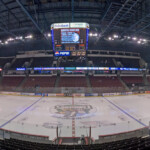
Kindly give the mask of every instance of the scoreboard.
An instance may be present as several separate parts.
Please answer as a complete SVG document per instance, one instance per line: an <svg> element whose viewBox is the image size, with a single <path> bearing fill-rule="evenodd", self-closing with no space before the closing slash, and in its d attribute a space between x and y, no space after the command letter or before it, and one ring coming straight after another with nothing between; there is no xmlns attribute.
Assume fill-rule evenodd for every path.
<svg viewBox="0 0 150 150"><path fill-rule="evenodd" d="M51 25L51 29L52 41L53 48L55 56L85 56L86 54L86 50L88 50L88 41L89 25L88 23L78 22L70 23L55 23Z"/></svg>

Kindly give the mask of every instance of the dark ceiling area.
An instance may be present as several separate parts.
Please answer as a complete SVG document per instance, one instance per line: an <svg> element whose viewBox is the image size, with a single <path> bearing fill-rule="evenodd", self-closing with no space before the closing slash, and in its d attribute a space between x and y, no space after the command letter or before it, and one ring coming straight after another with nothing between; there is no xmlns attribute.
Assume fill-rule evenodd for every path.
<svg viewBox="0 0 150 150"><path fill-rule="evenodd" d="M119 35L120 39L121 39L120 46L127 45L123 39L129 36L133 37L134 36L141 38L146 38L149 42L150 32L150 0L0 0L0 41L9 37L14 37L30 33L34 34L38 37L38 41L43 38L43 39L48 40L51 45L51 42L44 34L50 32L50 26L52 23L69 22L86 22L90 24L90 31L96 33L99 35L95 43L91 42L91 49L98 49L101 42L104 42L107 37L115 33ZM5 49L5 46L0 47L0 49ZM51 46L47 46L46 48L51 48ZM25 45L24 43L20 45ZM34 49L36 48L30 46Z"/></svg>
<svg viewBox="0 0 150 150"><path fill-rule="evenodd" d="M118 32L122 35L127 34L137 34L148 36L150 35L150 1L148 0L0 0L0 33L2 36L2 33L13 35L17 34L26 30L30 31L34 31L44 33L50 30L50 26L52 23L65 22L89 22L91 29L96 30L100 32L102 36L109 34L112 32Z"/></svg>

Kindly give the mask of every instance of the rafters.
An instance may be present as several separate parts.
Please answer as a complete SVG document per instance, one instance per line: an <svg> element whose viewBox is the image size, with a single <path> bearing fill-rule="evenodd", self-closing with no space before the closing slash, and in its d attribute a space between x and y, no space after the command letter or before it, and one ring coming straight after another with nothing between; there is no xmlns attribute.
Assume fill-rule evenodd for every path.
<svg viewBox="0 0 150 150"><path fill-rule="evenodd" d="M149 26L150 17L146 17L146 18L140 22L136 22L143 16L144 9L150 10L150 8L145 8L149 6L145 2L150 3L150 1L146 0L124 0L120 1L108 0L100 0L102 1L93 0L92 2L83 0L83 1L80 0L80 4L78 0L71 0L67 2L61 1L57 2L47 1L43 3L39 0L32 0L32 3L28 3L26 0L22 1L18 0L11 0L7 1L1 0L0 3L1 10L0 11L0 18L3 18L0 23L1 26L7 29L12 30L19 28L29 27L30 26L36 30L43 34L44 30L49 32L50 28L50 23L58 22L75 21L85 21L94 24L96 30L100 32L104 36L112 32L118 31L124 34L131 31L135 30L137 34L141 32L144 33ZM21 3L22 6L18 5L18 2ZM141 24L142 21L145 22ZM90 26L93 27L93 25Z"/></svg>
<svg viewBox="0 0 150 150"><path fill-rule="evenodd" d="M6 4L5 6L5 2L4 4L3 0L0 1L0 2L7 10L13 17L18 23L19 21L19 20L16 16L11 10L11 8L10 10Z"/></svg>
<svg viewBox="0 0 150 150"><path fill-rule="evenodd" d="M39 26L34 20L29 13L22 4L19 0L16 0L16 1L23 11L28 17L39 31L46 39L47 41L47 39L44 34L40 27Z"/></svg>

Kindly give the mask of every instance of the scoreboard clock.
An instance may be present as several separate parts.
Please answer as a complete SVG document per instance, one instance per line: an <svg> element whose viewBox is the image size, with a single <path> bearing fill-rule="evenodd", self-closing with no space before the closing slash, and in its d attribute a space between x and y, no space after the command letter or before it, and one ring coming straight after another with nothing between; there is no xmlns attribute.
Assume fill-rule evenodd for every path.
<svg viewBox="0 0 150 150"><path fill-rule="evenodd" d="M53 49L55 56L63 56L63 54L68 54L68 56L85 56L86 52L88 49L88 41L89 25L88 23L78 22L74 22L70 23L55 23L51 25L51 29L52 41ZM66 52L68 53L63 53Z"/></svg>

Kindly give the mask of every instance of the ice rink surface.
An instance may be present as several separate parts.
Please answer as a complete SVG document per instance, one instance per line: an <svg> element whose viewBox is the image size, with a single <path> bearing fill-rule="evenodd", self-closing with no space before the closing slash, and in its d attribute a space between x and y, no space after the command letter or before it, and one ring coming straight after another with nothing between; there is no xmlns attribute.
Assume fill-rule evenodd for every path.
<svg viewBox="0 0 150 150"><path fill-rule="evenodd" d="M73 97L36 97L20 96L4 95L0 95L0 128L6 129L19 132L32 134L39 135L47 135L52 141L56 136L56 127L59 126L59 136L71 137L73 133L73 126L75 126L75 136L81 136L83 133L86 137L89 133L89 128L91 125L92 131L92 137L97 139L99 135L113 134L114 133L130 131L137 129L142 128L149 125L150 117L150 97L149 93L144 95L117 96L111 97Z"/></svg>

